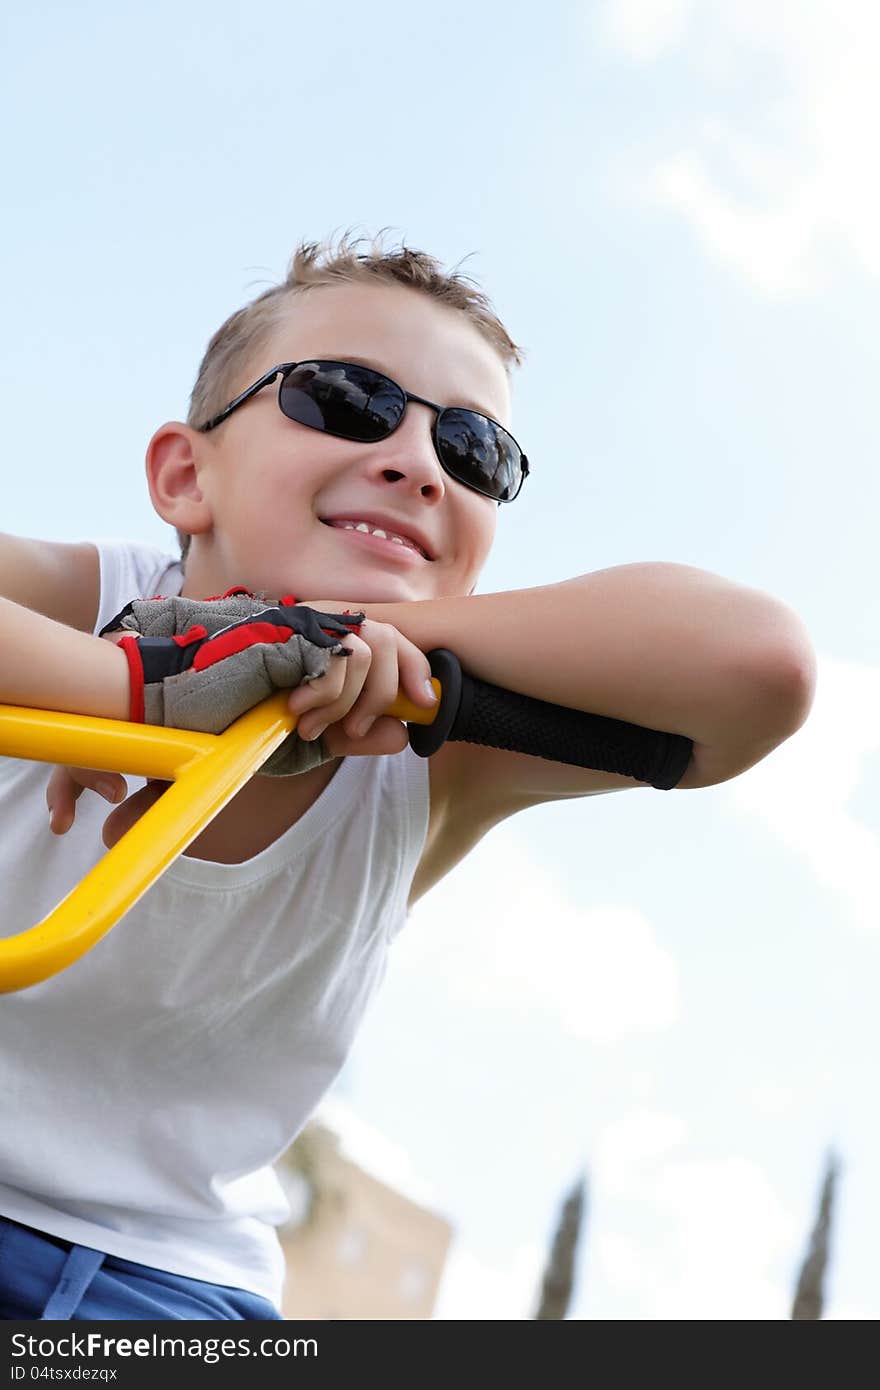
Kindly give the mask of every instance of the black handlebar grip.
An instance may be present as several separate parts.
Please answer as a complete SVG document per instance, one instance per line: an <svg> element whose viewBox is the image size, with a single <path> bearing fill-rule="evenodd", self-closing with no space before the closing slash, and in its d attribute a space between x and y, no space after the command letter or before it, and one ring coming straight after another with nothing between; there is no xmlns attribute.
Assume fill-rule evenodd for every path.
<svg viewBox="0 0 880 1390"><path fill-rule="evenodd" d="M465 675L452 651L437 649L427 654L432 673L442 684L441 706L432 725L408 725L410 745L419 756L429 757L448 739L536 755L558 762L628 776L659 789L673 789L684 774L692 753L693 741L684 736L652 730L611 718L582 712L518 694Z"/></svg>

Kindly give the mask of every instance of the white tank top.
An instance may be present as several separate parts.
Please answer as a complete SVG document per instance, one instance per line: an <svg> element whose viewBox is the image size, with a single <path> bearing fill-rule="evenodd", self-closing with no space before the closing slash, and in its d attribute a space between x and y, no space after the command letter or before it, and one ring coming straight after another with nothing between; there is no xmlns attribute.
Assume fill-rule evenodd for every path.
<svg viewBox="0 0 880 1390"><path fill-rule="evenodd" d="M256 857L231 866L180 856L117 925L74 965L42 984L0 998L0 1213L56 1236L162 1270L248 1290L280 1303L284 1263L274 1227L290 1213L272 1164L297 1135L343 1065L370 998L383 977L389 944L406 920L408 895L426 838L429 807L428 765L408 748L396 756L344 758L329 784L299 821ZM110 805L88 791L78 801L74 826L61 838L50 833L45 795L51 765L0 757L1 936L16 934L44 917L105 853L100 833ZM179 594L183 581L180 563L152 546L98 540L101 585L96 634L132 597ZM126 775L130 793L145 785L145 779Z"/></svg>

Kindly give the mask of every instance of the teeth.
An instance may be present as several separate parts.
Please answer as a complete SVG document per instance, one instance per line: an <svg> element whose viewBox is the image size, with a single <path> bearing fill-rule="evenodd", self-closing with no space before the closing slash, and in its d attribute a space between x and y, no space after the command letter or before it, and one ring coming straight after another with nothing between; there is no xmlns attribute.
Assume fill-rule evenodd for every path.
<svg viewBox="0 0 880 1390"><path fill-rule="evenodd" d="M355 530L364 534L371 534L378 538L387 540L410 549L414 549L421 554L419 547L399 536L387 533L384 529L375 527L365 522L355 523L351 522L333 523L341 529Z"/></svg>

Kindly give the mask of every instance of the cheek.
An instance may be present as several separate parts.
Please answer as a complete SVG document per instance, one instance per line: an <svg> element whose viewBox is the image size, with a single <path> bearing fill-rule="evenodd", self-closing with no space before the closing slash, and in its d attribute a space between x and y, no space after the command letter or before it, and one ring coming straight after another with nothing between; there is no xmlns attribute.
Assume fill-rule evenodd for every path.
<svg viewBox="0 0 880 1390"><path fill-rule="evenodd" d="M320 511L322 495L335 486L340 477L345 477L351 470L351 461L346 452L346 443L318 432L303 429L295 447L289 444L272 455L271 472L277 486L287 497L294 496L307 504L312 511ZM356 444L347 444L356 459Z"/></svg>
<svg viewBox="0 0 880 1390"><path fill-rule="evenodd" d="M483 500L475 498L476 505L470 507L469 523L470 547L471 553L481 561L486 558L494 540L497 526L497 505L488 499Z"/></svg>
<svg viewBox="0 0 880 1390"><path fill-rule="evenodd" d="M496 530L495 505L488 499L482 500L477 494L472 498L462 498L460 507L456 510L453 526L455 541L453 548L454 559L453 564L456 575L457 592L473 592L492 546Z"/></svg>
<svg viewBox="0 0 880 1390"><path fill-rule="evenodd" d="M256 506L265 507L268 513L280 512L290 518L300 514L306 519L311 519L316 497L326 470L321 470L313 460L279 451L242 460L241 471L236 484L239 500L251 510Z"/></svg>

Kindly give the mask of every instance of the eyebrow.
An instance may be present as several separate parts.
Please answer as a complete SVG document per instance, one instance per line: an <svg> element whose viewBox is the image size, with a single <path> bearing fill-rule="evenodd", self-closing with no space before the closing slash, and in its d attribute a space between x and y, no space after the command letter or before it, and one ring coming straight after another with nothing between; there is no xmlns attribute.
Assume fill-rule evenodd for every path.
<svg viewBox="0 0 880 1390"><path fill-rule="evenodd" d="M384 366L374 360L347 353L343 356L331 357L329 360L347 361L357 365L362 365L394 379ZM469 399L465 399L454 403L457 407L470 409L481 415L494 420L494 416L482 406Z"/></svg>

